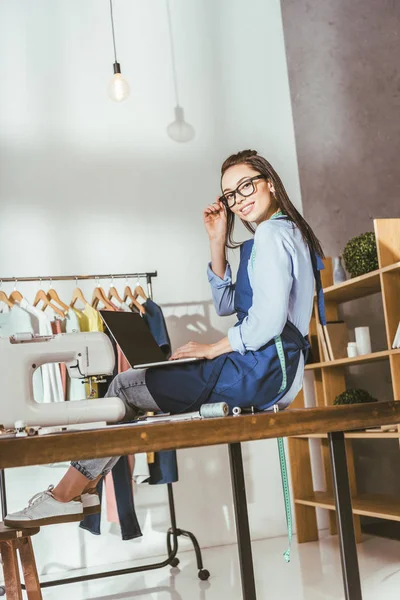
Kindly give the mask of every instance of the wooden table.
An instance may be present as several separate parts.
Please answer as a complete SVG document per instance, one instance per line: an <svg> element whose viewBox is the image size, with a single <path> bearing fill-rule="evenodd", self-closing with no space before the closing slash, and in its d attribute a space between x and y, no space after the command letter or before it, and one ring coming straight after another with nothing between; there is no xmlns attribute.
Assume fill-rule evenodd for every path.
<svg viewBox="0 0 400 600"><path fill-rule="evenodd" d="M243 600L256 600L256 594L241 447L241 442L314 433L328 433L331 458L344 586L346 600L358 600L362 598L352 514L351 499L343 432L351 430L400 422L400 401L385 403L377 403L310 409L290 410L280 413L264 413L212 419L132 425L128 424L87 431L70 432L25 438L0 438L0 469L81 459L222 444L229 444L230 463L243 594Z"/></svg>

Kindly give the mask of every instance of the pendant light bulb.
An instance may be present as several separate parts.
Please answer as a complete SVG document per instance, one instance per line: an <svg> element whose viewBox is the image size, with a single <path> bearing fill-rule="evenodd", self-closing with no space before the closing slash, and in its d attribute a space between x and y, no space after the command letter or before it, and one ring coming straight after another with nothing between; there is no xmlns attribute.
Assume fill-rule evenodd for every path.
<svg viewBox="0 0 400 600"><path fill-rule="evenodd" d="M172 123L167 126L167 133L170 138L174 141L181 143L189 142L193 139L195 135L195 131L192 125L188 124L184 119L184 113L183 108L178 105L175 108L175 119Z"/></svg>
<svg viewBox="0 0 400 600"><path fill-rule="evenodd" d="M130 93L130 87L128 83L121 74L120 66L119 63L114 63L114 75L108 87L108 92L110 99L116 102L123 102L129 97Z"/></svg>

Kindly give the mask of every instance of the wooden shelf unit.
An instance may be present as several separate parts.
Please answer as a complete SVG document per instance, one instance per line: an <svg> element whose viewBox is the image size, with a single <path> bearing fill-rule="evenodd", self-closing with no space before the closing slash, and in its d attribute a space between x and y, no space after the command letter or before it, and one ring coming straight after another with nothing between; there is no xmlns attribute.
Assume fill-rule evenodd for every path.
<svg viewBox="0 0 400 600"><path fill-rule="evenodd" d="M397 521L400 521L400 505L399 498L392 496L380 494L365 494L363 495L352 497L353 513L356 515L370 516ZM333 495L326 492L314 492L311 496L300 499L296 499L296 504L321 508L335 511L335 503Z"/></svg>
<svg viewBox="0 0 400 600"><path fill-rule="evenodd" d="M394 400L400 400L400 350L392 350L392 344L400 319L400 219L375 219L374 225L377 247L379 268L372 272L337 285L333 285L332 259L325 260L325 269L321 272L324 291L327 320L338 320L338 305L381 292L388 349L362 356L330 361L319 361L323 354L317 331L319 320L316 299L310 327L310 342L315 363L306 365L306 371L313 371L315 399L317 407L332 406L337 395L346 389L345 376L346 368L356 365L361 366L377 361L389 361ZM337 532L328 442L326 434L315 434L288 438L288 442L298 542L318 541L316 509L320 508L328 510L331 535ZM400 522L400 497L396 497L378 494L358 495L357 490L352 443L352 439L400 439L400 423L396 432L374 432L358 431L345 433L350 483L353 501L353 512L357 541L361 540L360 515L376 517ZM310 452L310 439L320 440L325 483L325 491L314 490ZM306 406L303 389L292 404L293 409Z"/></svg>

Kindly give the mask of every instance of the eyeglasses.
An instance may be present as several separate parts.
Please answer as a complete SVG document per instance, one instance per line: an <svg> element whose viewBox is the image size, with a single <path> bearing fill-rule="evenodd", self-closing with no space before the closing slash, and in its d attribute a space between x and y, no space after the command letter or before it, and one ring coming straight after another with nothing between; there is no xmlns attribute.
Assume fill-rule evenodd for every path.
<svg viewBox="0 0 400 600"><path fill-rule="evenodd" d="M243 197L248 197L255 193L256 188L253 181L264 179L265 176L259 175L245 180L234 190L224 194L220 197L221 201L225 203L231 209L236 203L236 195L238 194Z"/></svg>

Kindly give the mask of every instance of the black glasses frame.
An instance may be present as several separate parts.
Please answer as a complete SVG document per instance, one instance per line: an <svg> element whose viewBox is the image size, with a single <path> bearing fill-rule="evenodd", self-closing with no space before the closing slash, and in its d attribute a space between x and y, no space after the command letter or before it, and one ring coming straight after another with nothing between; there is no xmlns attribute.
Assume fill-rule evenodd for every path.
<svg viewBox="0 0 400 600"><path fill-rule="evenodd" d="M220 199L228 208L232 208L236 203L236 196L239 195L244 198L249 197L255 193L256 189L255 184L254 186L254 181L266 178L262 175L259 175L243 180L236 189L227 194L233 194L234 198L233 200L233 204L230 204L224 193L220 198ZM249 182L253 183L252 184L252 191L246 195L241 192L239 188L241 188L245 184Z"/></svg>

